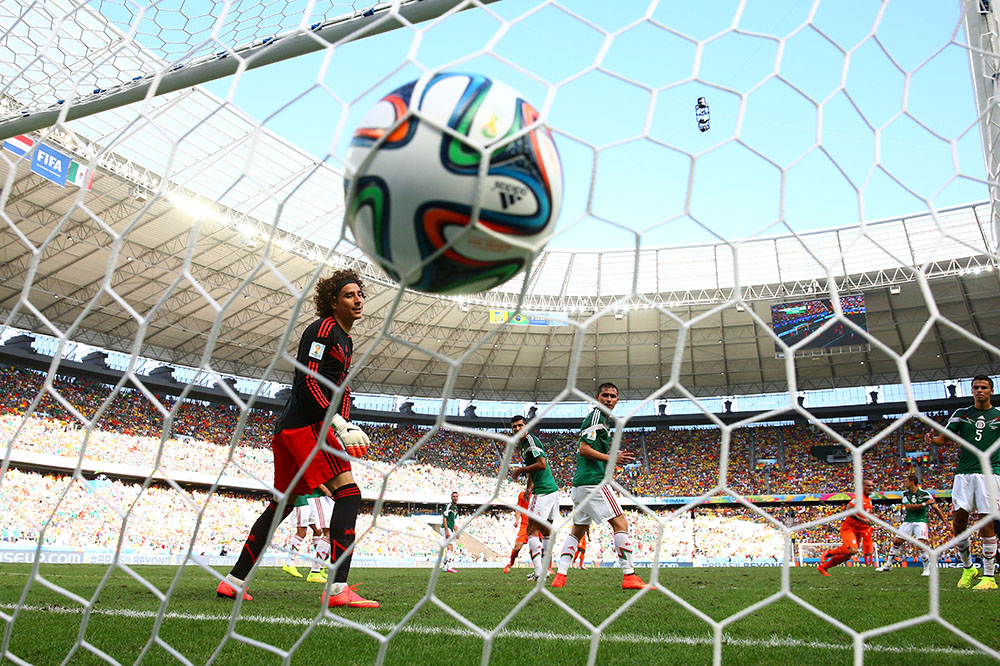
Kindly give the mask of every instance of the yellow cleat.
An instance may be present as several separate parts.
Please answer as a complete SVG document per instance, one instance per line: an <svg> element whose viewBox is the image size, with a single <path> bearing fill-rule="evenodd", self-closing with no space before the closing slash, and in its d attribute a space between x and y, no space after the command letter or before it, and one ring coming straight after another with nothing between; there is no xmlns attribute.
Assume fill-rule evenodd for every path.
<svg viewBox="0 0 1000 666"><path fill-rule="evenodd" d="M984 590L997 589L998 587L993 576L983 576L981 580L973 589L978 590Z"/></svg>
<svg viewBox="0 0 1000 666"><path fill-rule="evenodd" d="M972 582L979 574L978 569L974 566L963 569L963 574L957 585L958 588L972 588Z"/></svg>
<svg viewBox="0 0 1000 666"><path fill-rule="evenodd" d="M290 565L286 565L281 569L285 572L293 576L293 577L302 578L302 574L298 571L296 567Z"/></svg>
<svg viewBox="0 0 1000 666"><path fill-rule="evenodd" d="M322 570L317 572L310 572L306 579L310 583L327 583L327 574L325 570Z"/></svg>

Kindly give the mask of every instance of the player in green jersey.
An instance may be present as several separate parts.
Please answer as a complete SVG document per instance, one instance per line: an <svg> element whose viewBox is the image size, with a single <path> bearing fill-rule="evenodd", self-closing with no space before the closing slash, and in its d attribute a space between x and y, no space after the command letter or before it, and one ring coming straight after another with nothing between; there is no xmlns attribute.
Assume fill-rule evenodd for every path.
<svg viewBox="0 0 1000 666"><path fill-rule="evenodd" d="M446 539L450 539L455 530L455 525L458 514L458 502L459 496L457 492L451 492L451 502L444 510L442 527ZM443 562L443 568L445 572L452 573L457 573L457 569L454 568L453 563L454 542L449 542L445 554Z"/></svg>
<svg viewBox="0 0 1000 666"><path fill-rule="evenodd" d="M968 526L970 516L977 514L997 514L1000 509L1000 479L1000 451L995 450L989 458L987 469L983 469L979 457L968 448L985 451L995 444L1000 435L1000 409L992 407L993 380L985 375L977 375L972 379L973 406L956 410L945 427L964 442L955 475L952 492L953 519L952 526L955 537L961 539L956 546L965 569L957 587L968 588L979 573L972 560L970 538L964 534ZM979 530L982 541L984 571L980 583L975 586L977 590L997 588L994 576L996 562L997 540L992 521L987 521ZM932 435L928 432L925 436L925 442L942 445L952 439L944 434Z"/></svg>
<svg viewBox="0 0 1000 666"><path fill-rule="evenodd" d="M607 463L616 464L609 454L612 439L608 415L618 403L618 388L613 383L605 382L598 387L597 400L600 406L594 408L581 424L575 474L573 480L574 524L566 538L560 555L558 571L552 582L552 587L563 587L580 540L592 522L608 521L614 533L614 548L624 575L622 589L640 589L646 585L635 573L632 561L632 546L628 533L628 523L624 513L618 503L615 491L605 481L605 471ZM628 463L634 458L628 451L618 451L617 462Z"/></svg>
<svg viewBox="0 0 1000 666"><path fill-rule="evenodd" d="M913 473L906 477L900 503L906 511L903 523L899 526L897 535L893 537L891 547L885 562L875 570L881 572L889 571L898 559L906 537L919 541L929 548L928 541L928 507L932 507L942 521L948 523L947 518L931 494L918 486L918 477ZM930 564L929 551L923 548L916 548L923 565L922 576L930 576Z"/></svg>
<svg viewBox="0 0 1000 666"><path fill-rule="evenodd" d="M518 443L518 448L524 464L511 472L515 479L523 475L527 477L526 492L530 494L529 511L537 517L531 519L527 528L529 552L534 570L533 574L529 575L529 580L537 580L543 577L546 571L544 561L546 556L550 551L549 545L552 526L559 517L559 501L558 486L547 462L545 452L538 437L526 431L526 422L523 416L518 415L511 418L511 428L514 435L524 432Z"/></svg>

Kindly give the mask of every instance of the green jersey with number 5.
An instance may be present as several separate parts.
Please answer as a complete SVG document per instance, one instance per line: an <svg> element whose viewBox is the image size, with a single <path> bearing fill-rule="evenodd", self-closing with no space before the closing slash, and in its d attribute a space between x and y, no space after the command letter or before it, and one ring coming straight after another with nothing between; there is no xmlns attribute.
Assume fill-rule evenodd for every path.
<svg viewBox="0 0 1000 666"><path fill-rule="evenodd" d="M973 447L981 451L989 449L1000 436L1000 409L993 407L987 410L978 410L975 406L957 409L948 422L946 428L955 433ZM975 454L963 447L960 456L956 474L981 474L983 470L979 460ZM993 474L1000 474L1000 448L990 458Z"/></svg>

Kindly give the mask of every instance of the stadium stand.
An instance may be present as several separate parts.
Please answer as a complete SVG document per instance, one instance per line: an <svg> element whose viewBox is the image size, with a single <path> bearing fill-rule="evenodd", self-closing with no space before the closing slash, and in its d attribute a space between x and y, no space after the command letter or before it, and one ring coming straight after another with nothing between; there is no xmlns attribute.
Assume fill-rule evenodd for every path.
<svg viewBox="0 0 1000 666"><path fill-rule="evenodd" d="M232 448L237 412L224 405L159 397L166 409L176 409L173 436L161 442L163 416L140 392L124 389L106 408L98 427L88 436L64 405L47 393L33 418L24 419L23 413L42 387L42 374L10 366L0 373L0 434L8 442L18 430L18 450L77 460L83 448L88 461L160 468L166 474L199 473L244 480L271 480L272 460L268 444L273 412L254 410L242 437ZM140 521L131 520L123 534L122 548L182 553L188 548L200 508L206 507L193 552L215 553L239 543L246 525L260 510L263 494L221 492L206 505L206 493L193 489L183 498L175 491L119 480L72 482L65 474L43 474L10 469L3 485L4 507L0 512L0 541L27 544L37 539L37 525L46 522L45 545L116 548L122 515L134 501ZM810 454L811 447L833 443L827 434L809 427L784 425L738 430L731 443L730 486L745 495L848 492L852 486L851 465L827 463ZM416 498L429 505L458 488L463 496L487 496L495 485L504 447L495 440L439 429L410 460L388 475L387 496ZM719 433L716 429L677 429L625 434L625 447L644 452L647 463L619 470L618 481L632 494L648 497L688 497L703 494L718 484ZM705 506L692 515L683 511L666 523L660 552L663 559L710 555L724 559L781 557L781 533L746 507ZM430 558L434 552L426 522L410 518L406 507L390 502L379 519L386 528L370 531L359 543L359 556ZM877 489L897 490L913 463L898 453L922 448L923 424L908 422L899 429L899 437L888 437L864 454L864 473L875 480ZM362 488L374 490L411 447L428 433L424 428L383 425L370 426L369 465L355 467ZM469 533L495 552L508 553L515 535L513 512L496 507L465 525ZM90 418L109 396L109 386L77 378L57 382L55 389L72 407ZM576 459L574 433L541 432L556 478L566 488ZM921 465L925 488L942 488L957 455L956 447L943 447ZM802 524L837 512L839 506L789 506L764 509L786 525ZM656 521L637 511L634 521L639 559L650 558L656 547ZM836 424L850 442L861 444L889 423ZM797 533L802 541L836 540L838 520ZM592 533L593 541L611 562L610 537L604 524ZM751 459L778 459L779 440L783 440L785 468L751 466ZM31 506L26 517L13 508L35 497L48 498ZM500 496L513 499L519 486L505 479ZM292 529L286 523L276 534L274 543L286 544ZM946 530L932 528L932 544L944 543ZM878 509L889 522L897 520L891 508ZM105 502L86 502L87 494L98 494ZM152 519L160 514L177 518L167 522ZM66 497L54 514L51 508L64 493ZM362 518L366 529L372 519L370 512ZM460 549L458 561L470 559Z"/></svg>

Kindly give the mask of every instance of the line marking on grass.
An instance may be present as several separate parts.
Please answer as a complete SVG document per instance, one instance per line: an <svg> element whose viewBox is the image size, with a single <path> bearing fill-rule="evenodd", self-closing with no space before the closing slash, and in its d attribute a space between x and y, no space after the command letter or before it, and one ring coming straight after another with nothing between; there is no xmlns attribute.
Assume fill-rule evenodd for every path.
<svg viewBox="0 0 1000 666"><path fill-rule="evenodd" d="M749 647L778 647L801 648L841 651L853 651L853 645L800 640L796 638L773 635L765 639L738 638L723 634L723 644L728 646ZM600 641L635 644L666 644L700 646L714 645L711 636L687 636L668 634L605 633ZM866 644L865 652L897 654L940 654L966 656L983 655L980 651L968 648L940 647L906 647L872 644ZM501 632L497 637L557 641L591 641L591 635L582 633L562 633L508 629ZM423 635L439 635L474 638L480 637L467 628L411 625L401 628L400 633ZM313 619L277 616L241 615L239 619L244 622L297 626L306 626L313 623ZM140 619L156 619L157 612L126 609L104 609L94 608L91 615ZM163 614L164 619L195 621L229 622L231 615L168 612ZM20 611L57 614L82 615L84 609L75 607L23 605ZM396 625L383 622L356 622L376 632L390 632ZM330 620L321 620L316 624L329 628L350 630L349 627ZM0 610L14 610L18 608L17 604L0 603Z"/></svg>

